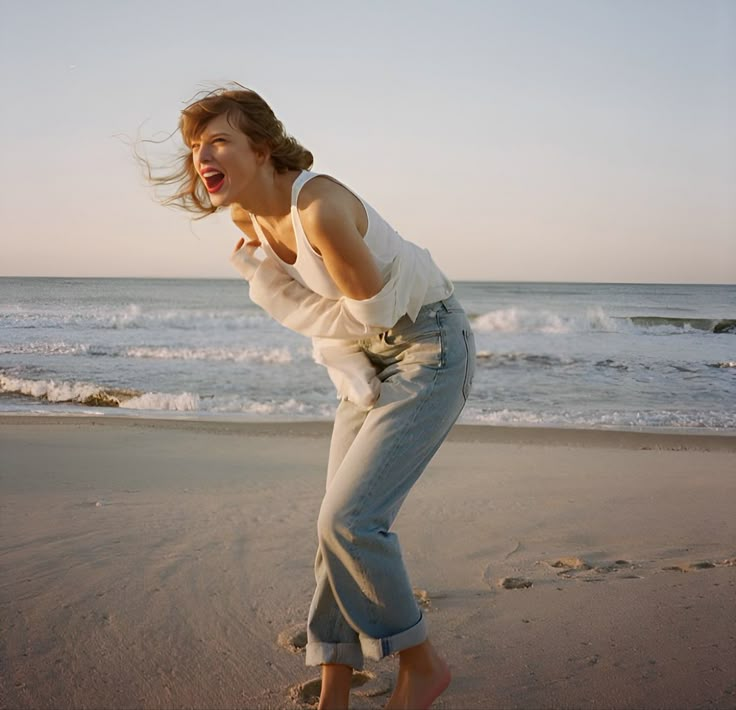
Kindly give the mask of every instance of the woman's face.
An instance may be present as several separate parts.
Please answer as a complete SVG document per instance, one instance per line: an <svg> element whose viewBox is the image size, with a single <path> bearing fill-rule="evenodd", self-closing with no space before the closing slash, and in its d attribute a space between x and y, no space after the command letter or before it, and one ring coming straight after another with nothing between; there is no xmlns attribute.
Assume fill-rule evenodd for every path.
<svg viewBox="0 0 736 710"><path fill-rule="evenodd" d="M191 145L193 165L208 191L211 202L216 207L225 206L235 203L248 203L247 196L259 169L265 161L264 154L255 152L246 134L230 125L225 114L214 118L207 124L199 137L195 138Z"/></svg>

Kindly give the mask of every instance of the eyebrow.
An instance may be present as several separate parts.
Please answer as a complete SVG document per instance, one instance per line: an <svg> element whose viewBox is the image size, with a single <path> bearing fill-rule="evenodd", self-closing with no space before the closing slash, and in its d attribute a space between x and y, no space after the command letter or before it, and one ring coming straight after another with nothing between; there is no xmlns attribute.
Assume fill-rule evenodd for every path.
<svg viewBox="0 0 736 710"><path fill-rule="evenodd" d="M206 134L205 130L198 138L194 138L192 142L196 142L204 140L212 140L218 137L231 137L227 132L223 132L219 131L215 133L211 134Z"/></svg>

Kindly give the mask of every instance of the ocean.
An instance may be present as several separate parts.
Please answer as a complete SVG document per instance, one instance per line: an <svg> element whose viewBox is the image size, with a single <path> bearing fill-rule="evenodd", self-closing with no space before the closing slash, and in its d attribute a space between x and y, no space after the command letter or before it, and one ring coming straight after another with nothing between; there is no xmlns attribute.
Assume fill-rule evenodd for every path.
<svg viewBox="0 0 736 710"><path fill-rule="evenodd" d="M13 278L0 278L0 414L122 415L262 421L324 420L332 418L337 403L326 371L312 361L310 341L279 326L249 301L247 284L240 280ZM455 293L468 312L476 335L478 353L475 386L460 421L475 425L736 431L736 285L698 285L458 282Z"/></svg>

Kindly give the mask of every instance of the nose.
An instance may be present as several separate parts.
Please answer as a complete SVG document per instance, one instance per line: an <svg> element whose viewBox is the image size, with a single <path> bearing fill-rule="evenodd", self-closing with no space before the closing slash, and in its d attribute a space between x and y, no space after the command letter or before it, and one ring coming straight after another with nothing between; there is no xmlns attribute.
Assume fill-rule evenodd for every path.
<svg viewBox="0 0 736 710"><path fill-rule="evenodd" d="M205 163L211 159L212 154L212 150L209 144L203 143L205 144L200 145L196 152L196 156L200 163Z"/></svg>

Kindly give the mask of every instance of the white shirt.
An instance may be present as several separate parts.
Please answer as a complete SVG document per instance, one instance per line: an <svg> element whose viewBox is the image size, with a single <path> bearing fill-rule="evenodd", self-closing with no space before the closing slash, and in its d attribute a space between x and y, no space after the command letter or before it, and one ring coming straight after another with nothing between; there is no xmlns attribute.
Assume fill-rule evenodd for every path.
<svg viewBox="0 0 736 710"><path fill-rule="evenodd" d="M300 183L292 192L292 218L297 241L297 261L292 265L286 264L271 250L255 219L253 221L267 255L263 260L256 256L257 247L245 245L231 256L231 263L249 282L251 299L279 322L294 331L312 337L314 359L326 367L340 398L345 398L366 409L372 406L380 393L380 385L373 365L358 344L358 340L390 330L404 314L414 320L423 305L448 298L454 291L453 283L437 268L428 251L404 239L374 210L361 200L369 216L369 224L364 240L372 254L380 253L377 263L383 264L384 287L370 299L356 300L340 294L335 285L331 298L316 291L329 292L330 285L324 283L324 273L334 285L319 256L310 247L308 256L304 256L308 244L295 206L299 190L315 174L303 172L294 184Z"/></svg>

